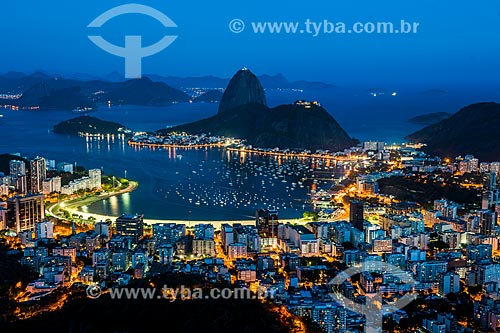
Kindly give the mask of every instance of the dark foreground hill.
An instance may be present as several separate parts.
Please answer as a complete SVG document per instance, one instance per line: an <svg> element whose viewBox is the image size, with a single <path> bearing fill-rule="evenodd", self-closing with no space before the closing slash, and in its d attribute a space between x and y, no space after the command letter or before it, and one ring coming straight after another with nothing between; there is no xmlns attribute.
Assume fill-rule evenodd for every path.
<svg viewBox="0 0 500 333"><path fill-rule="evenodd" d="M447 157L451 158L459 155L472 154L480 159L492 161L500 160L500 136L498 135L500 126L500 104L492 102L485 102L470 105L463 108L455 114L450 117L435 124L426 127L405 137L410 141L425 143L427 146L423 149L430 153L443 157Z"/></svg>
<svg viewBox="0 0 500 333"><path fill-rule="evenodd" d="M223 285L208 285L197 277L167 273L140 280L135 280L127 287L147 289L156 293L151 297L111 298L110 293L105 293L96 299L89 299L86 295L86 286L65 287L34 303L21 305L21 313L39 314L35 317L19 321L9 322L0 316L0 332L59 332L102 333L123 332L133 333L152 332L170 332L181 333L204 332L242 332L251 333L268 332L287 333L296 332L295 316L282 314L272 302L262 302L256 299L212 299L208 297L213 287L223 288ZM162 297L162 287L175 288L180 291L181 286L187 290L192 290L193 299L189 300L173 299ZM61 295L65 295L66 302L61 308L51 312L42 312L43 308L59 299ZM203 297L194 297L194 293L203 287ZM6 314L5 319L14 319Z"/></svg>

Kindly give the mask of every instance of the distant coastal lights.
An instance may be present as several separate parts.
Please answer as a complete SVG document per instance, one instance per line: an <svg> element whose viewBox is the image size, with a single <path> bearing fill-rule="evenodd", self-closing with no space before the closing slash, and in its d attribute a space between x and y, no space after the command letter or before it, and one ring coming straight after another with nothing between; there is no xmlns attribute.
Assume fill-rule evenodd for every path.
<svg viewBox="0 0 500 333"><path fill-rule="evenodd" d="M304 107L307 108L311 108L312 105L319 106L320 108L321 104L317 101L312 101L298 100L293 103L296 105L306 106Z"/></svg>
<svg viewBox="0 0 500 333"><path fill-rule="evenodd" d="M372 97L377 97L385 95L385 92L381 91L371 91L370 94ZM395 91L393 91L393 92L389 94L393 97L397 96L397 92Z"/></svg>

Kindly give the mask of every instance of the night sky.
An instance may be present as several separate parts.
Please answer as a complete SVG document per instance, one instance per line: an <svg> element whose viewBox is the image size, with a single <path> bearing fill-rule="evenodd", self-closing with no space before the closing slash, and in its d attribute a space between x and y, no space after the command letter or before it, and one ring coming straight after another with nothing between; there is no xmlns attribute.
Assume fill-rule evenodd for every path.
<svg viewBox="0 0 500 333"><path fill-rule="evenodd" d="M354 0L280 1L276 0L230 1L143 0L138 3L154 7L165 14L177 24L178 28L166 28L152 18L135 14L125 15L110 20L101 28L87 28L88 24L102 13L116 6L130 3L126 1L96 0L17 0L1 2L0 28L2 32L0 73L12 70L28 72L39 70L60 74L87 73L94 75L104 75L113 71L124 72L124 59L105 53L86 37L91 34L98 35L117 45L124 44L124 35L142 35L144 44L149 45L168 35L177 35L178 39L167 49L143 61L143 72L165 75L190 76L215 75L229 78L237 69L246 66L258 74L273 74L282 73L291 80L319 80L338 84L367 83L436 83L459 82L471 84L494 84L500 82L500 3L496 0L468 1L446 0L402 0L358 1ZM318 22L325 20L344 23L388 21L398 24L401 20L420 23L417 34L324 34L314 37L309 34L256 34L252 32L251 21L295 21L303 23L307 19ZM229 30L229 22L236 18L243 20L246 24L245 30L237 35Z"/></svg>

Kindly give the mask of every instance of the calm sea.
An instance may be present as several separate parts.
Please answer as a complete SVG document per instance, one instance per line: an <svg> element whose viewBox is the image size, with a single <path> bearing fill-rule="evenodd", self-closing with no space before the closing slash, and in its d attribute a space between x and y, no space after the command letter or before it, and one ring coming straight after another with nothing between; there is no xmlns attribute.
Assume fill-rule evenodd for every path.
<svg viewBox="0 0 500 333"><path fill-rule="evenodd" d="M304 202L307 197L308 188L298 183L307 171L304 167L286 163L282 164L274 160L258 158L243 160L217 149L199 150L135 150L119 140L95 140L51 133L54 124L77 116L67 111L15 111L0 109L0 153L19 153L26 157L42 156L48 159L73 163L90 168L102 168L104 173L127 177L140 183L139 188L132 193L99 202L83 209L90 212L107 215L141 213L150 219L219 220L247 219L253 217L256 208L278 208L280 216L284 218L298 217L309 208ZM422 127L408 123L407 119L418 114L441 111L454 112L467 103L461 98L453 98L449 96L423 96L418 94L407 96L401 91L395 96L386 94L381 97L374 97L365 92L349 92L334 89L315 93L268 92L268 103L272 106L300 99L318 99L350 135L361 140L380 140L388 142L402 142L405 136ZM217 105L203 104L180 104L162 108L134 107L121 107L103 108L91 114L99 118L118 122L136 131L150 131L207 117L217 113Z"/></svg>

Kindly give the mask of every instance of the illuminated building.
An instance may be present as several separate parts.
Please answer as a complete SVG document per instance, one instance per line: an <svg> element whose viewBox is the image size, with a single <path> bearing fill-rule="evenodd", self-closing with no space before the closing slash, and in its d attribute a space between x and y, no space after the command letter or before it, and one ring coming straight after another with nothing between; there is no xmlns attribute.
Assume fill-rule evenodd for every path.
<svg viewBox="0 0 500 333"><path fill-rule="evenodd" d="M171 264L173 260L173 247L171 244L163 243L158 246L159 259L160 263L160 264L165 265Z"/></svg>
<svg viewBox="0 0 500 333"><path fill-rule="evenodd" d="M466 257L469 263L474 264L472 263L479 264L487 264L491 262L492 256L492 244L471 244L466 247Z"/></svg>
<svg viewBox="0 0 500 333"><path fill-rule="evenodd" d="M479 219L479 232L484 235L491 235L493 232L494 227L497 225L497 213L489 210L480 210L476 213Z"/></svg>
<svg viewBox="0 0 500 333"><path fill-rule="evenodd" d="M140 239L141 240L144 234L144 228L143 215L122 215L116 219L116 233L119 235L128 236L132 237L133 241L137 243Z"/></svg>
<svg viewBox="0 0 500 333"><path fill-rule="evenodd" d="M165 223L158 223L153 225L153 240L158 244L162 243L173 244L182 237L186 235L185 224Z"/></svg>
<svg viewBox="0 0 500 333"><path fill-rule="evenodd" d="M11 160L9 163L9 173L12 179L13 184L17 178L17 177L26 175L26 165L24 161L16 160Z"/></svg>
<svg viewBox="0 0 500 333"><path fill-rule="evenodd" d="M278 227L279 223L278 218L278 212L275 210L264 209L260 209L256 211L256 224L258 231L259 236L263 238L278 238Z"/></svg>
<svg viewBox="0 0 500 333"><path fill-rule="evenodd" d="M344 333L347 331L346 320L346 311L344 307L333 303L329 303L322 305L313 305L311 311L311 317L312 321L318 324L325 332L330 333Z"/></svg>
<svg viewBox="0 0 500 333"><path fill-rule="evenodd" d="M450 271L442 274L440 278L439 285L439 293L443 296L445 296L450 293L458 293L460 290L460 275L454 272Z"/></svg>
<svg viewBox="0 0 500 333"><path fill-rule="evenodd" d="M227 224L222 224L221 229L221 240L225 251L228 252L228 246L234 242L234 235L233 228L231 225Z"/></svg>
<svg viewBox="0 0 500 333"><path fill-rule="evenodd" d="M7 200L7 227L14 229L18 233L22 231L35 231L35 224L42 221L45 215L44 196L40 194L41 195L15 196Z"/></svg>
<svg viewBox="0 0 500 333"><path fill-rule="evenodd" d="M417 281L424 282L438 282L440 278L441 274L447 271L447 262L443 261L430 261L426 262L419 262L416 266L416 277Z"/></svg>
<svg viewBox="0 0 500 333"><path fill-rule="evenodd" d="M192 242L193 250L193 254L197 255L198 256L204 256L213 257L215 254L215 243L213 239L194 239Z"/></svg>
<svg viewBox="0 0 500 333"><path fill-rule="evenodd" d="M52 178L48 178L42 181L42 190L43 194L48 194L56 192L61 192L61 177L54 177Z"/></svg>
<svg viewBox="0 0 500 333"><path fill-rule="evenodd" d="M43 221L36 223L36 238L40 239L45 238L53 239L53 230L54 226L52 221L48 220L43 220Z"/></svg>
<svg viewBox="0 0 500 333"><path fill-rule="evenodd" d="M46 178L46 163L45 159L41 157L38 157L30 161L30 188L31 192L35 194L43 192L43 182Z"/></svg>
<svg viewBox="0 0 500 333"><path fill-rule="evenodd" d="M228 257L231 259L245 257L247 256L247 248L246 244L240 243L233 243L228 245L228 251L227 249Z"/></svg>
<svg viewBox="0 0 500 333"><path fill-rule="evenodd" d="M362 202L353 200L350 204L350 218L349 220L352 225L359 230L363 231L364 215L364 206Z"/></svg>

